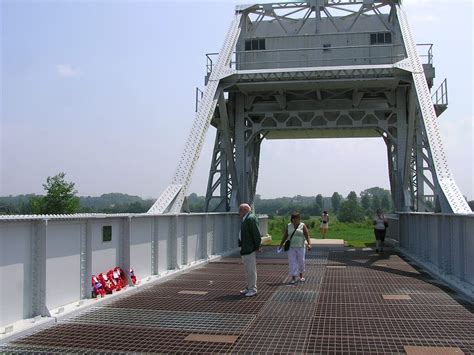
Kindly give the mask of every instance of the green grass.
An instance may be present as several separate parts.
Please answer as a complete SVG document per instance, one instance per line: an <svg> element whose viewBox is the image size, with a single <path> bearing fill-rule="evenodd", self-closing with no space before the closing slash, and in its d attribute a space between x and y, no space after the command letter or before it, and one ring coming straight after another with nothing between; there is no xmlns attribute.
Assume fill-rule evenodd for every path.
<svg viewBox="0 0 474 355"><path fill-rule="evenodd" d="M348 247L354 247L358 248L375 246L375 240L373 231L372 220L367 220L363 222L351 223L342 223L338 221L336 217L331 216L328 233L326 238L331 239L343 239ZM272 238L271 245L279 245L285 228L289 221L289 217L279 217L277 216L269 220L268 231ZM301 221L308 226L311 238L320 239L319 228L319 216L317 217L312 217Z"/></svg>

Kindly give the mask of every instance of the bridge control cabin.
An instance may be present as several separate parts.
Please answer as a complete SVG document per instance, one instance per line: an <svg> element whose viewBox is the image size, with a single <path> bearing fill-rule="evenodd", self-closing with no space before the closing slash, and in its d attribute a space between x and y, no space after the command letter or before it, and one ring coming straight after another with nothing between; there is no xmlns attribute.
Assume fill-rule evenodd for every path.
<svg viewBox="0 0 474 355"><path fill-rule="evenodd" d="M243 23L242 31L236 46L236 70L255 70L285 68L298 68L393 64L407 58L407 56L398 22L393 20L394 12L382 13L383 8L371 14L359 12L361 3L370 4L378 1L352 1L353 5L360 7L349 12L336 9L334 17L323 5L321 12L315 11L315 5L305 9L304 18L293 17L283 18L276 17L269 20L262 20L262 15L252 23L250 15ZM432 88L435 72L432 63L432 44L419 47L419 51L428 50L419 54L427 60L423 65L429 87ZM262 13L270 14L274 11L271 4L261 4ZM289 5L285 8L293 9Z"/></svg>
<svg viewBox="0 0 474 355"><path fill-rule="evenodd" d="M245 21L237 46L237 70L243 70L337 66L386 64L392 64L406 57L397 23L391 23L388 13L379 15L361 16L355 21L354 16L313 18L308 18L303 22L293 19L284 19L264 21L253 23Z"/></svg>

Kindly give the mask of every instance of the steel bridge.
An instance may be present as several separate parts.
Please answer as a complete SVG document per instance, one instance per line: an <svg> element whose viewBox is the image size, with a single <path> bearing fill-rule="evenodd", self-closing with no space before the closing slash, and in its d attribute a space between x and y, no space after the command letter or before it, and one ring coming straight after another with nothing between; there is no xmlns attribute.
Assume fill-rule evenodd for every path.
<svg viewBox="0 0 474 355"><path fill-rule="evenodd" d="M220 53L208 55L207 87L203 93L185 149L172 181L148 212L152 214L180 212L187 209L185 197L210 124L217 128L206 196L206 211L234 211L241 202L253 203L257 186L261 143L266 139L283 139L337 137L380 137L386 143L391 192L396 211L472 213L450 172L441 140L437 118L447 107L447 81L431 94L434 76L431 45L422 45L424 62L420 57L400 0L314 0L304 2L287 2L238 6Z"/></svg>
<svg viewBox="0 0 474 355"><path fill-rule="evenodd" d="M436 119L448 107L446 80L432 92L434 73L431 45L416 46L400 0L314 0L237 6L221 52L208 55L207 85L198 106L193 126L174 177L147 214L91 214L30 216L0 216L0 276L3 286L0 290L0 353L174 352L391 353L474 353L474 259L474 217L448 169ZM391 190L396 213L389 221L389 236L392 247L384 256L374 254L372 250L319 250L308 256L307 283L291 287L285 283L286 261L269 247L258 258L259 295L249 301L235 293L240 289L242 270L236 253L240 221L235 209L242 202L252 203L256 194L261 144L266 139L320 138L324 137L380 137L386 143ZM185 213L188 188L209 126L217 128L206 196L206 214ZM131 285L120 292L101 299L91 298L91 276L116 265L127 271L132 266L140 279L138 286ZM261 231L266 234L266 216L260 216Z"/></svg>

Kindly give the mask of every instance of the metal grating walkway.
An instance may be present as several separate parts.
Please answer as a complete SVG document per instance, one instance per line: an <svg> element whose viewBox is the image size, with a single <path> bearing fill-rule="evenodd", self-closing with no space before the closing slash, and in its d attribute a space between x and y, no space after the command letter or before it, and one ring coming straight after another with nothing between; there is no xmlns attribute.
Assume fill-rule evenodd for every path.
<svg viewBox="0 0 474 355"><path fill-rule="evenodd" d="M474 306L462 299L449 289L408 263L395 253L390 251L381 256L369 251L309 252L307 263L306 282L293 285L288 284L286 255L274 253L274 248L267 248L258 256L258 296L250 298L239 296L239 290L243 288L243 269L238 256L225 258L182 274L174 279L149 287L130 296L94 308L0 347L0 352L9 353L119 353L141 352L154 353L344 353L362 354L405 353L405 350L426 350L428 346L452 353L474 353Z"/></svg>

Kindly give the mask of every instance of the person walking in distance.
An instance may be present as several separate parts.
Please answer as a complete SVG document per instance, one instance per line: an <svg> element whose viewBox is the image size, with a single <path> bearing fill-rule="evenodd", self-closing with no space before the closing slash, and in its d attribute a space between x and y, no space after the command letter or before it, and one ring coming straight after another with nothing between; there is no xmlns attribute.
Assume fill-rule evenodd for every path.
<svg viewBox="0 0 474 355"><path fill-rule="evenodd" d="M329 216L327 211L323 211L322 215L321 216L320 230L321 238L324 239L325 239L326 236L328 231L329 223Z"/></svg>
<svg viewBox="0 0 474 355"><path fill-rule="evenodd" d="M261 235L259 230L257 217L251 212L251 208L248 204L244 203L239 206L239 214L242 219L239 242L241 258L244 266L246 281L246 288L239 292L246 297L251 297L257 295L257 280L256 257L256 251L261 251Z"/></svg>
<svg viewBox="0 0 474 355"><path fill-rule="evenodd" d="M375 216L373 221L375 238L376 238L376 252L383 252L385 236L386 236L386 228L388 227L388 223L386 218L382 210L383 209L378 208L376 212L376 216Z"/></svg>
<svg viewBox="0 0 474 355"><path fill-rule="evenodd" d="M304 277L305 265L305 241L306 239L308 252L311 250L311 242L309 232L307 226L303 223L301 221L300 213L296 211L291 214L290 222L285 230L279 249L280 251L286 240L290 239L290 246L288 252L289 274L291 278L291 284L295 284L297 280L297 276L299 275L299 281L304 283L305 279Z"/></svg>

